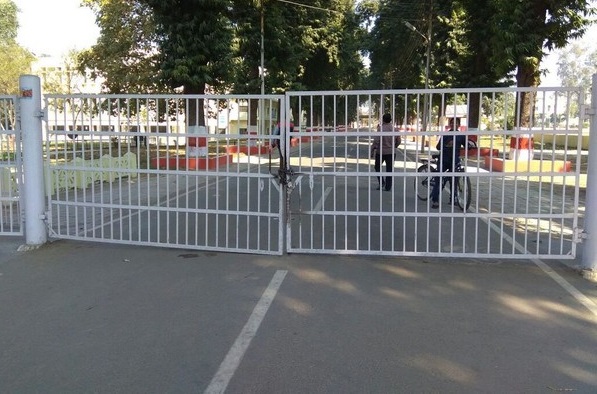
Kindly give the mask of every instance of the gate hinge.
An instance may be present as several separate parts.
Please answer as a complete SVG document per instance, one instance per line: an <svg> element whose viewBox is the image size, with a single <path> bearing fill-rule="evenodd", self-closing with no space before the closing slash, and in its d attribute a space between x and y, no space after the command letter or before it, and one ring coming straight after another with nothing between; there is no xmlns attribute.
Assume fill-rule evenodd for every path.
<svg viewBox="0 0 597 394"><path fill-rule="evenodd" d="M33 116L40 118L45 121L47 122L47 115L48 113L47 108L44 108Z"/></svg>
<svg viewBox="0 0 597 394"><path fill-rule="evenodd" d="M584 229L578 227L574 229L573 242L575 243L579 243L584 242L582 241L589 238L588 232L587 234L584 230Z"/></svg>
<svg viewBox="0 0 597 394"><path fill-rule="evenodd" d="M584 116L592 116L596 114L595 110L592 106L587 104L583 104L581 107L581 112L583 115Z"/></svg>

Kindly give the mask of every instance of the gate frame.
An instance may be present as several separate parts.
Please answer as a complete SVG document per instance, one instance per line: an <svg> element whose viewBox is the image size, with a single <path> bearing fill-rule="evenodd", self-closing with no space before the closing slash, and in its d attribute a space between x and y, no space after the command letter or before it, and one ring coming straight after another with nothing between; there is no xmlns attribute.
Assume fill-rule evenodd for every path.
<svg viewBox="0 0 597 394"><path fill-rule="evenodd" d="M579 88L569 88L519 87L509 88L473 88L425 89L359 90L351 91L312 91L286 92L286 112L290 114L291 101L289 97L329 97L349 95L353 96L392 95L400 94L420 96L432 94L459 94L505 92L512 92L518 94L525 92L533 92L550 91L557 92L561 90L578 92L578 103L581 108L586 107L584 90ZM531 254L527 252L518 255L514 253L505 255L493 253L480 255L473 253L458 253L449 255L456 257L485 258L503 257L508 258L543 258L578 259L578 244L582 241L579 236L583 232L579 225L579 208L578 204L580 168L576 168L576 180L574 188L574 205L572 229L573 232L569 254ZM404 256L423 255L437 257L444 255L444 251L430 252L409 251L402 253L394 251L383 251L373 250L365 251L357 250L352 252L359 254L369 254L396 256ZM291 252L303 252L310 247L291 248L292 231L288 228L288 247ZM589 114L581 111L578 129L572 128L572 132L582 133L582 119ZM515 241L512 245L512 250L520 250L520 246ZM473 129L463 132L468 135L476 135ZM596 123L594 116L589 118L592 126ZM424 132L418 130L415 135L425 136ZM308 134L325 136L325 133L318 132ZM326 253L326 249L318 250L313 253ZM522 129L514 134L518 135L522 133ZM585 216L585 220L594 221ZM437 213L431 213L432 216L437 216ZM307 117L315 115L307 113ZM472 215L469 216L480 216L480 214ZM381 112L377 115L381 117ZM423 150L420 155L424 155ZM597 175L597 170L593 173ZM545 130L541 133L546 134Z"/></svg>
<svg viewBox="0 0 597 394"><path fill-rule="evenodd" d="M585 275L591 276L597 280L597 202L595 199L597 196L597 174L597 154L588 157L587 178L586 199L584 227L582 235L582 239L586 240L583 250L581 269L585 271ZM593 74L592 81L591 106L584 106L584 115L590 118L589 151L597 152L597 74Z"/></svg>
<svg viewBox="0 0 597 394"><path fill-rule="evenodd" d="M24 202L25 232L27 245L38 246L47 242L46 216L44 198L42 135L41 119L44 115L41 106L41 91L38 76L25 75L20 78L21 93L18 100L18 104L21 115L20 123L21 137L23 141L23 153L29 158L23 166L23 177L27 178L28 184L21 197ZM592 236L597 233L597 201L593 201L597 193L595 182L597 182L597 162L595 158L589 160L589 164L587 172L587 203L584 228L579 238L585 241L582 265L583 269L594 271L597 267L597 237ZM591 107L584 106L582 115L588 117L590 122L590 136L597 134L597 99L597 73L593 76ZM281 112L281 122L284 133L284 150L286 158L289 158L291 137L286 125L287 117L290 113L290 102L288 98L292 92L287 92L283 101L285 110ZM287 232L290 225L287 210L282 209ZM590 146L593 150L597 150L597 139L590 137ZM288 185L282 189L286 194L293 185L290 179ZM287 173L291 172L287 161L284 170ZM285 194L284 199L288 203L289 197ZM283 247L283 253L288 253L287 249ZM417 93L414 89L411 93Z"/></svg>

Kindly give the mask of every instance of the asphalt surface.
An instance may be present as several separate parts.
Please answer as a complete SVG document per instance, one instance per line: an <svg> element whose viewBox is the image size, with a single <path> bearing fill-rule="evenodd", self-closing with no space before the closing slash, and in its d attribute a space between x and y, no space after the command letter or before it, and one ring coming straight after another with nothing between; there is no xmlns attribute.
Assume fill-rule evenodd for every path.
<svg viewBox="0 0 597 394"><path fill-rule="evenodd" d="M51 242L36 250L16 251L23 239L1 236L0 247L0 393L185 393L208 392L250 393L504 393L597 392L597 284L581 277L576 271L558 261L462 260L313 255L266 256L192 251L188 250L66 241Z"/></svg>

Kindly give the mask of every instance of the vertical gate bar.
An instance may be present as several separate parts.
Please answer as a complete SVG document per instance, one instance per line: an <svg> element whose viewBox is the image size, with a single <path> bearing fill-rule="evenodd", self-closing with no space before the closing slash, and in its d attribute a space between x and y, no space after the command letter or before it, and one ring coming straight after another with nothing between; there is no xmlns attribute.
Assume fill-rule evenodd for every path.
<svg viewBox="0 0 597 394"><path fill-rule="evenodd" d="M582 258L582 269L587 270L592 270L594 275L597 268L597 172L597 154L588 157L586 200L585 225L586 241ZM589 151L597 152L597 74L593 74L592 79L591 102L591 108L588 112L590 125Z"/></svg>
<svg viewBox="0 0 597 394"><path fill-rule="evenodd" d="M278 239L279 245L286 245L281 252L284 253L292 249L292 230L290 221L289 200L287 185L280 182L279 199L278 208L279 206L279 224ZM286 117L291 113L290 104L290 96L287 91L282 99L284 111L281 111L280 118L280 125L285 125L287 121ZM284 138L280 135L280 144L283 141L284 154L285 160L281 157L280 160L281 166L283 161L285 161L284 167L279 169L285 171L290 164L290 159L288 146L289 138ZM299 101L298 105L299 109L299 126L302 119L301 96L297 96ZM297 230L300 235L300 223L298 223L299 229Z"/></svg>
<svg viewBox="0 0 597 394"><path fill-rule="evenodd" d="M572 225L573 233L578 227L578 221L580 186L581 155L583 147L582 148L582 142L577 144L577 149L576 162L574 176L574 186L573 195L574 193L573 202L574 200ZM577 140L582 141L583 133L583 127L585 118L585 114L581 110L577 132ZM585 94L583 89L580 88L576 91L579 108L585 108ZM577 257L577 244L574 239L572 239L571 246L571 252L573 256ZM593 93L592 98L593 105L595 105L596 96ZM593 83L593 87L595 87L595 83Z"/></svg>

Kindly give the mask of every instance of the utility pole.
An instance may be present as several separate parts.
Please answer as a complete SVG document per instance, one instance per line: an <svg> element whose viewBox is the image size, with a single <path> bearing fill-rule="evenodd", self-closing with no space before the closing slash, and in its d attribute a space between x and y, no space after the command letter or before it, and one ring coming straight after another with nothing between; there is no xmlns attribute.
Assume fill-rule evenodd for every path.
<svg viewBox="0 0 597 394"><path fill-rule="evenodd" d="M424 105L423 116L423 128L426 132L429 124L429 96L428 92L429 86L429 76L430 66L431 46L432 26L433 4L433 0L429 0L429 4L428 27L426 39L427 44L426 53L425 83ZM425 136L423 133L421 140L421 153L425 152Z"/></svg>
<svg viewBox="0 0 597 394"><path fill-rule="evenodd" d="M422 34L417 28L407 21L403 22L405 26L422 37L426 43L426 55L425 78L425 92L423 96L423 108L422 127L422 131L426 131L429 123L429 95L427 91L429 88L429 77L430 67L431 47L432 27L433 5L433 0L429 0L428 26L426 35ZM425 149L425 135L423 134L421 138L421 152L423 153Z"/></svg>

